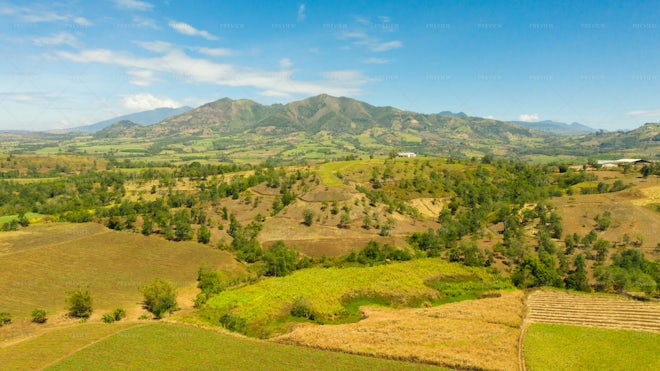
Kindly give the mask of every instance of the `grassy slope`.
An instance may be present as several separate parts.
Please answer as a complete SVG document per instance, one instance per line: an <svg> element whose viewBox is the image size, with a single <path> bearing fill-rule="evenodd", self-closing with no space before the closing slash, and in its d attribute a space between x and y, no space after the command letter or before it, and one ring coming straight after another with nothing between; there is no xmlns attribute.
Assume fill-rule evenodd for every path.
<svg viewBox="0 0 660 371"><path fill-rule="evenodd" d="M379 297L396 306L412 305L438 298L438 292L425 283L440 277L471 277L476 280L480 277L491 279L485 270L471 269L461 265L447 262L440 259L421 259L408 262L371 267L329 268L315 268L298 271L287 277L266 279L250 286L226 291L208 301L208 306L221 312L229 312L244 319L250 324L260 326L287 316L296 298L303 297L308 301L312 310L317 314L317 318L332 319L347 314L344 305L348 299L362 296Z"/></svg>
<svg viewBox="0 0 660 371"><path fill-rule="evenodd" d="M648 332L640 332L621 330L598 329L564 325L532 324L529 328L525 338L525 359L530 371L543 370L655 370L660 369L660 357L658 353L658 346L660 342L660 334Z"/></svg>
<svg viewBox="0 0 660 371"><path fill-rule="evenodd" d="M137 234L111 231L95 224L48 224L31 226L23 231L0 234L0 266L4 267L0 279L2 311L9 311L15 318L28 317L34 308L44 308L51 314L64 311L66 292L82 287L90 289L94 301L95 315L100 315L102 310L110 310L123 305L128 310L139 305L142 296L137 289L157 277L168 279L180 287L194 287L198 268L203 262L214 267L232 270L241 270L229 254L197 243L179 243L169 242L157 237L147 237Z"/></svg>
<svg viewBox="0 0 660 371"><path fill-rule="evenodd" d="M32 370L42 368L63 358L92 343L138 324L129 322L110 325L102 324L83 324L62 328L54 329L38 336L12 345L6 345L0 348L1 370Z"/></svg>
<svg viewBox="0 0 660 371"><path fill-rule="evenodd" d="M157 323L128 330L93 345L64 360L50 369L55 370L88 369L150 369L167 370L171 369L202 370L215 369L270 370L278 369L285 370L329 370L346 369L391 370L438 369L429 366L315 350L301 347L289 346L226 335L207 330L185 326Z"/></svg>

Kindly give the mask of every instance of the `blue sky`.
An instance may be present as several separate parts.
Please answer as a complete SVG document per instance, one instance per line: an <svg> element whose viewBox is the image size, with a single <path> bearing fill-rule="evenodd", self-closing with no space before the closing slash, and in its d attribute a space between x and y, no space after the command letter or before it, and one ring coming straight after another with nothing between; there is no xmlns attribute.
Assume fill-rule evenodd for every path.
<svg viewBox="0 0 660 371"><path fill-rule="evenodd" d="M78 1L0 1L0 129L54 129L84 125L133 112L161 107L196 106L225 97L252 99L264 104L285 103L323 93L352 97L378 106L391 106L426 113L450 111L504 120L580 122L604 130L631 129L660 119L660 7L659 1L427 1L164 1L132 0Z"/></svg>

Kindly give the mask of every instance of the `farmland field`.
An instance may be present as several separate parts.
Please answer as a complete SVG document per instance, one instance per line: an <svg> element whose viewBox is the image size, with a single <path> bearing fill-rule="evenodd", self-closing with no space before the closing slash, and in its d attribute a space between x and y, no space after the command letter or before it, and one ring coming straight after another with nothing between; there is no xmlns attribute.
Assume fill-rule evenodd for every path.
<svg viewBox="0 0 660 371"><path fill-rule="evenodd" d="M53 370L95 369L101 366L105 370L124 369L195 370L226 369L259 370L331 370L344 369L385 370L407 370L440 369L432 366L337 353L272 343L233 336L193 327L162 323L158 323L129 329L90 346L49 368Z"/></svg>
<svg viewBox="0 0 660 371"><path fill-rule="evenodd" d="M139 325L138 323L122 322L111 325L99 323L89 323L57 328L42 332L39 336L34 336L18 342L0 343L0 357L3 370L29 370L40 369L78 351L83 347L131 327Z"/></svg>
<svg viewBox="0 0 660 371"><path fill-rule="evenodd" d="M56 223L31 226L16 232L8 232L0 235L0 266L4 267L0 278L2 310L11 313L17 325L0 328L0 339L9 338L36 331L34 324L30 324L28 319L33 308L44 308L48 313L49 320L45 326L62 321L66 305L65 300L67 293L79 288L88 288L92 295L94 311L90 320L98 319L103 312L122 307L135 319L142 312L139 288L155 278L165 278L180 288L179 306L190 307L195 293L197 271L202 264L238 273L243 271L242 266L236 263L228 253L192 242L179 243L169 242L157 237L146 237L138 234L112 231L97 224L77 224ZM26 323L22 326L23 318Z"/></svg>
<svg viewBox="0 0 660 371"><path fill-rule="evenodd" d="M660 303L654 302L647 303L612 295L593 295L570 293L553 290L539 290L529 295L527 302L529 309L529 314L527 318L530 322L538 322L564 324L582 326L612 328L649 331L660 333Z"/></svg>
<svg viewBox="0 0 660 371"><path fill-rule="evenodd" d="M658 352L658 346L660 342L660 334L651 332L593 328L554 324L534 323L529 327L525 339L525 359L529 371L546 370L558 371L563 370L660 370L660 356Z"/></svg>
<svg viewBox="0 0 660 371"><path fill-rule="evenodd" d="M501 297L458 302L429 308L397 309L370 307L362 307L361 312L364 319L357 323L340 325L317 326L305 324L295 328L291 333L275 339L281 342L308 346L359 354L365 354L397 359L414 360L462 369L513 370L517 368L517 351L523 305L522 300L523 292L504 292Z"/></svg>
<svg viewBox="0 0 660 371"><path fill-rule="evenodd" d="M205 312L211 322L216 323L220 315L230 314L247 322L249 334L259 336L271 336L270 331L281 332L287 328L268 329L263 326L284 320L288 317L294 302L301 299L308 302L309 308L314 312L317 321L327 322L340 321L349 314L345 306L351 300L366 297L382 300L395 307L415 306L425 302L429 303L444 298L443 294L430 286L430 282L441 280L490 281L496 278L482 269L475 269L437 259L423 259L408 262L362 268L358 267L340 268L314 268L298 271L286 277L268 279L243 288L228 290L210 299L208 303L209 309Z"/></svg>

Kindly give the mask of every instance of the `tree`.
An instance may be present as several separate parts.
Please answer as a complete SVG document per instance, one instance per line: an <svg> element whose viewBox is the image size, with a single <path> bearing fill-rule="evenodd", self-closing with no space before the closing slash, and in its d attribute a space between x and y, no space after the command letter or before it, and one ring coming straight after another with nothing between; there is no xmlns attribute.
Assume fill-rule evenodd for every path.
<svg viewBox="0 0 660 371"><path fill-rule="evenodd" d="M79 289L70 293L66 301L69 306L69 316L76 318L86 319L90 317L92 312L92 298L89 290Z"/></svg>
<svg viewBox="0 0 660 371"><path fill-rule="evenodd" d="M314 213L311 209L305 209L303 212L303 224L307 225L305 226L310 226L312 225L315 214Z"/></svg>
<svg viewBox="0 0 660 371"><path fill-rule="evenodd" d="M205 226L207 225L203 225L198 229L197 234L197 241L201 243L207 244L210 242L211 234L209 228Z"/></svg>
<svg viewBox="0 0 660 371"><path fill-rule="evenodd" d="M594 217L594 221L598 224L597 225L596 229L600 231L604 231L608 229L611 224L611 213L610 211L606 211L601 215L602 214L598 214Z"/></svg>
<svg viewBox="0 0 660 371"><path fill-rule="evenodd" d="M211 270L207 267L203 266L198 271L197 286L201 292L197 296L195 300L195 307L199 308L212 296L218 294L224 290L225 288L220 272Z"/></svg>
<svg viewBox="0 0 660 371"><path fill-rule="evenodd" d="M278 241L264 252L263 256L264 266L264 275L269 276L275 276L279 277L288 275L296 269L297 252L287 247L282 241Z"/></svg>
<svg viewBox="0 0 660 371"><path fill-rule="evenodd" d="M170 283L162 279L158 278L140 289L144 297L144 309L145 309L154 314L156 319L160 319L164 314L173 312L179 309L177 305L176 298L177 293L175 287Z"/></svg>
<svg viewBox="0 0 660 371"><path fill-rule="evenodd" d="M564 281L567 288L582 291L589 291L589 289L586 270L586 266L584 254L578 254L574 260L574 270L570 272Z"/></svg>
<svg viewBox="0 0 660 371"><path fill-rule="evenodd" d="M338 227L340 228L344 228L348 229L350 226L348 225L352 222L351 221L350 215L347 211L340 216L340 222L338 223Z"/></svg>
<svg viewBox="0 0 660 371"><path fill-rule="evenodd" d="M396 221L392 218L387 218L385 222L381 227L379 234L381 236L390 236L391 232L391 230L395 227L396 223Z"/></svg>
<svg viewBox="0 0 660 371"><path fill-rule="evenodd" d="M32 322L39 323L44 323L47 321L46 312L44 309L34 309L31 314L32 318Z"/></svg>

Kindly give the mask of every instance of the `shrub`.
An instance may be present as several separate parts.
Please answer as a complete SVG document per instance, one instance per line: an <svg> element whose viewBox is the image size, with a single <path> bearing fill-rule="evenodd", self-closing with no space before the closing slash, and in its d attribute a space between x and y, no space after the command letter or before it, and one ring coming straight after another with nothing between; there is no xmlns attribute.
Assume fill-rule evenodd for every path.
<svg viewBox="0 0 660 371"><path fill-rule="evenodd" d="M10 313L6 312L0 312L0 327L10 324L12 322Z"/></svg>
<svg viewBox="0 0 660 371"><path fill-rule="evenodd" d="M219 321L224 327L231 331L235 331L243 334L247 333L248 327L247 321L243 318L234 315L229 313L222 315Z"/></svg>
<svg viewBox="0 0 660 371"><path fill-rule="evenodd" d="M141 289L144 296L144 308L150 312L153 313L156 319L160 319L164 314L173 312L179 309L176 302L176 288L168 282L162 279L155 279L153 282Z"/></svg>
<svg viewBox="0 0 660 371"><path fill-rule="evenodd" d="M113 312L113 316L115 320L115 321L119 321L124 318L126 317L126 311L122 308L118 308Z"/></svg>
<svg viewBox="0 0 660 371"><path fill-rule="evenodd" d="M46 311L42 309L34 309L31 314L32 318L32 322L39 323L43 323L47 322Z"/></svg>
<svg viewBox="0 0 660 371"><path fill-rule="evenodd" d="M315 312L311 309L311 305L309 301L305 296L299 295L295 300L291 309L290 314L295 317L306 318L311 320L315 320Z"/></svg>
<svg viewBox="0 0 660 371"><path fill-rule="evenodd" d="M102 321L107 324L109 324L115 322L115 318L113 314L111 313L104 313L102 317Z"/></svg>
<svg viewBox="0 0 660 371"><path fill-rule="evenodd" d="M92 300L90 292L86 290L79 289L69 294L69 296L66 300L69 306L69 316L77 318L85 319L89 318L92 312Z"/></svg>

